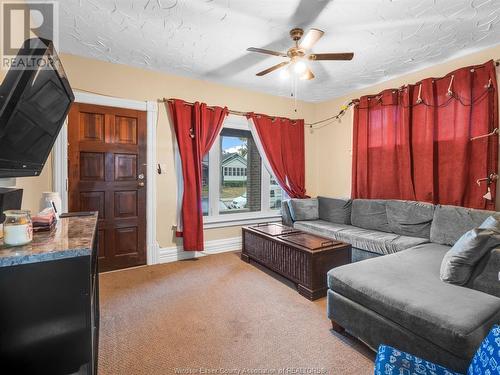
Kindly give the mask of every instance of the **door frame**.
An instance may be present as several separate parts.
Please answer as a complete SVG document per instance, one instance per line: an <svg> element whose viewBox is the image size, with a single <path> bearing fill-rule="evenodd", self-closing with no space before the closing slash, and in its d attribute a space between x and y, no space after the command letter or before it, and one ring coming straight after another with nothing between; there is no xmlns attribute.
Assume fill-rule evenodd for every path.
<svg viewBox="0 0 500 375"><path fill-rule="evenodd" d="M75 102L79 103L122 108L144 111L147 113L147 173L146 180L147 184L146 197L146 221L147 265L158 264L159 245L156 238L156 169L157 162L156 151L156 140L158 109L158 103L155 101L141 101L118 98L80 91L74 91ZM57 138L52 151L52 178L53 190L60 194L62 202L62 209L65 213L68 209L68 154L67 150L68 140L68 120L67 117Z"/></svg>

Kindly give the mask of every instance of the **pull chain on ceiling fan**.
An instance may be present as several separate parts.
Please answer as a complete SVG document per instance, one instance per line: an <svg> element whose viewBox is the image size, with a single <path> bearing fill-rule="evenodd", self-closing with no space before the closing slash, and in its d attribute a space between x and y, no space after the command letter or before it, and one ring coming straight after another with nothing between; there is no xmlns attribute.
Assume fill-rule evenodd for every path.
<svg viewBox="0 0 500 375"><path fill-rule="evenodd" d="M318 29L311 28L302 40L305 31L300 28L295 28L290 31L290 36L295 43L295 46L291 47L286 53L274 51L266 49L251 47L247 49L247 51L287 58L289 59L257 73L256 76L262 76L289 65L294 65L296 73L301 74L300 79L311 80L315 78L315 76L311 69L305 64L304 60L312 61L343 60L352 60L354 53L308 53L324 34L324 32Z"/></svg>

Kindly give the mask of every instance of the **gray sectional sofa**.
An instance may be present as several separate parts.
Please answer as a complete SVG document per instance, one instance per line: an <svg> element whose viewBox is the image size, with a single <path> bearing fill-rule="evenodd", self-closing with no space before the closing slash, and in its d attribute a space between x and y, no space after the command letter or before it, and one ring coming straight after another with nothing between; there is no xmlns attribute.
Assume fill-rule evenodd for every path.
<svg viewBox="0 0 500 375"><path fill-rule="evenodd" d="M375 350L381 344L387 344L464 373L475 351L494 323L500 323L500 249L492 249L475 267L473 275L464 287L443 282L440 278L440 268L443 257L457 240L466 232L478 226L488 217L499 213L448 206L433 205L427 203L391 200L355 200L318 197L318 199L284 202L282 207L284 223L299 229L353 244L353 263L331 270L328 274L328 316L336 330L345 329Z"/></svg>

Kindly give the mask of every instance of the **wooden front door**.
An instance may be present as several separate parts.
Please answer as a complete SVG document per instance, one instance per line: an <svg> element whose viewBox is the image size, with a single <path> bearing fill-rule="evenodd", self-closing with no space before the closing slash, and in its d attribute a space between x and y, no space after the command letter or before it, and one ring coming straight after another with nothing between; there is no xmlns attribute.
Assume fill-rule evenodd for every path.
<svg viewBox="0 0 500 375"><path fill-rule="evenodd" d="M99 271L104 271L146 264L146 113L134 110L74 103L69 114L68 124L69 212L86 211L99 211L98 234Z"/></svg>

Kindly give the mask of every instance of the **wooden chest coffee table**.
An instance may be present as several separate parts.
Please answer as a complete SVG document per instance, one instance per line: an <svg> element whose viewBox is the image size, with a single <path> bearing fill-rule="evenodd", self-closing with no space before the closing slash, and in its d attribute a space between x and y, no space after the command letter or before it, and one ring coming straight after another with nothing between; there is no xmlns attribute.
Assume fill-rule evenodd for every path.
<svg viewBox="0 0 500 375"><path fill-rule="evenodd" d="M280 224L275 223L245 227L242 229L243 245L241 259L247 262L254 261L270 269L295 283L300 294L311 300L325 296L327 291L327 273L331 268L351 263L351 245L294 229Z"/></svg>

